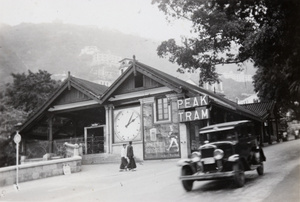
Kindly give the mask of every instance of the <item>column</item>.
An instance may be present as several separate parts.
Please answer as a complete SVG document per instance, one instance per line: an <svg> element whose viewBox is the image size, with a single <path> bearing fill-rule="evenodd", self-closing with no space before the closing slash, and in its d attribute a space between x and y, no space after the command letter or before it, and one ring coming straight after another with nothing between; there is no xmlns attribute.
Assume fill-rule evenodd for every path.
<svg viewBox="0 0 300 202"><path fill-rule="evenodd" d="M48 128L49 133L48 133L49 149L49 153L53 153L53 116L51 116L48 121L48 126L49 130Z"/></svg>
<svg viewBox="0 0 300 202"><path fill-rule="evenodd" d="M113 105L107 105L105 106L106 116L106 131L105 129L106 135L106 153L112 153L112 146L113 138L112 140L113 134Z"/></svg>
<svg viewBox="0 0 300 202"><path fill-rule="evenodd" d="M181 158L188 158L188 156L190 152L189 135L189 131L188 131L185 123L179 123L180 142L181 144Z"/></svg>
<svg viewBox="0 0 300 202"><path fill-rule="evenodd" d="M108 106L105 106L105 121L106 119L105 124L106 124L105 127L105 140L104 151L105 153L109 153L108 148L109 150L109 135L110 137L109 132L109 115L108 108L109 110Z"/></svg>
<svg viewBox="0 0 300 202"><path fill-rule="evenodd" d="M109 109L110 115L110 128L109 126L110 132L110 143L109 147L110 145L109 152L112 153L113 153L112 149L113 137L113 129L114 123L113 118L114 120L113 112L114 106L112 105L110 105L110 111Z"/></svg>

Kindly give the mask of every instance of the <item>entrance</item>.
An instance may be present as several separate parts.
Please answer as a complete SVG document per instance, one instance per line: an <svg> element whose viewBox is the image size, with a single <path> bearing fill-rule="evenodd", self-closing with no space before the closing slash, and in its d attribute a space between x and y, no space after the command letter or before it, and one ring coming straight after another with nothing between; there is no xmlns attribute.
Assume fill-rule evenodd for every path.
<svg viewBox="0 0 300 202"><path fill-rule="evenodd" d="M207 121L205 120L201 120L203 121L196 121L190 122L188 123L188 127L190 138L190 152L198 151L198 150L201 145L201 139L199 135L199 129L203 127L207 126Z"/></svg>
<svg viewBox="0 0 300 202"><path fill-rule="evenodd" d="M104 146L105 142L104 135L104 129L105 129L104 125L102 125L100 126L85 127L84 130L84 134L85 144L84 153L87 154L91 154L104 153Z"/></svg>

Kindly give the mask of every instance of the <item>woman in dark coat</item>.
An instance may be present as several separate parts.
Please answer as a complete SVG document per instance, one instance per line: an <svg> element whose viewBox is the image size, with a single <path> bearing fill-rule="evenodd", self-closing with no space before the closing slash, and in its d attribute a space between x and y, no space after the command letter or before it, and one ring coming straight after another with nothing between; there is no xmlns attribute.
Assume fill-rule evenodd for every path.
<svg viewBox="0 0 300 202"><path fill-rule="evenodd" d="M123 146L121 150L121 158L120 171L127 170L128 160L127 153L126 155L127 151L126 144L123 144Z"/></svg>
<svg viewBox="0 0 300 202"><path fill-rule="evenodd" d="M130 141L128 146L127 149L127 157L129 158L129 162L127 168L130 170L135 170L136 166L136 164L134 158L134 154L132 144L132 142Z"/></svg>

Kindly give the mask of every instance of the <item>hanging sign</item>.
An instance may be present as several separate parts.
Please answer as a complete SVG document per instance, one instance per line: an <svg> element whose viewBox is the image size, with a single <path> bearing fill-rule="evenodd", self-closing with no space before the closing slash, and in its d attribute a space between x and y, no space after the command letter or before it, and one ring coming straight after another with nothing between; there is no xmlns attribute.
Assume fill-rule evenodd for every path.
<svg viewBox="0 0 300 202"><path fill-rule="evenodd" d="M206 94L205 96L200 96L183 99L178 100L177 103L177 104L179 111L178 116L179 114L179 122L197 121L198 120L208 119L210 118L210 114L208 108L206 107L209 103L209 98ZM189 109L188 111L185 109Z"/></svg>

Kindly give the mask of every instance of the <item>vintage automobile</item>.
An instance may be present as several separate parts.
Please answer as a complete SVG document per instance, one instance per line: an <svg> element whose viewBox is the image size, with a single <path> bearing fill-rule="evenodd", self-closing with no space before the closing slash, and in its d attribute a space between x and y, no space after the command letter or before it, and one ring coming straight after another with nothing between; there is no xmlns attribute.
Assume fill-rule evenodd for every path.
<svg viewBox="0 0 300 202"><path fill-rule="evenodd" d="M237 186L238 187L244 186L245 180L245 171L253 170L257 170L258 175L263 175L264 171L264 167L263 162L267 160L258 143L254 128L254 124L250 121L246 120L229 122L208 126L199 130L201 145L198 151L193 152L191 158L187 159L183 159L178 162L178 165L181 166L181 174L180 179L185 190L187 191L191 191L193 186L194 181L213 180L228 178L232 178Z"/></svg>

